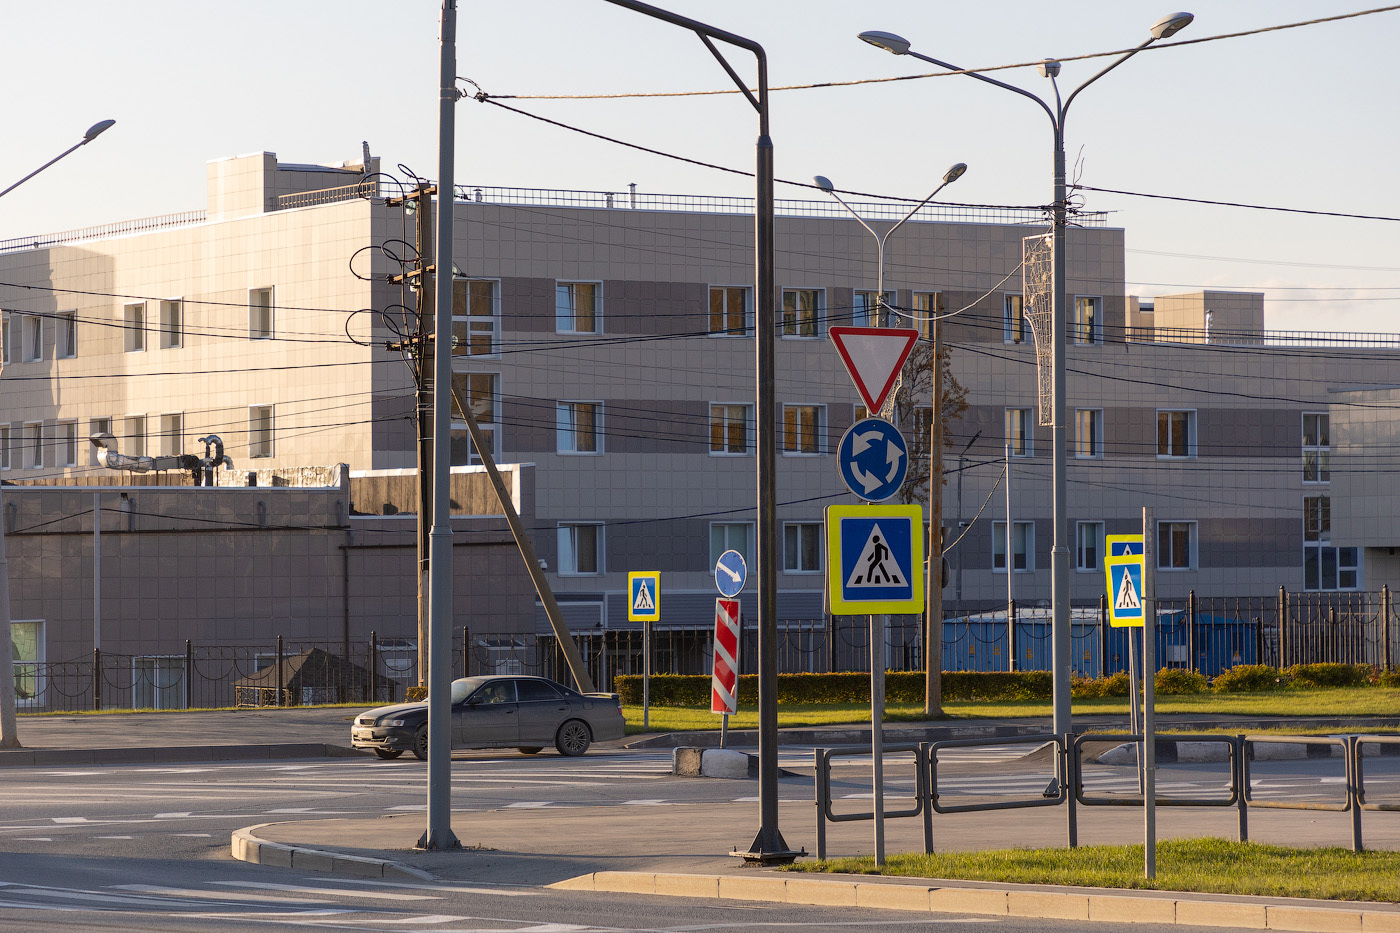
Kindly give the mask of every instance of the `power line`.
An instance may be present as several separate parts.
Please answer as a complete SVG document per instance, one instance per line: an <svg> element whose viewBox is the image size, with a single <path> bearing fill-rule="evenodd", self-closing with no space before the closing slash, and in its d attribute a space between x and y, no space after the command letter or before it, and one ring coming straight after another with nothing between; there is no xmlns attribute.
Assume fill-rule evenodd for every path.
<svg viewBox="0 0 1400 933"><path fill-rule="evenodd" d="M1136 197L1218 206L1225 206L1267 211L1292 213L1304 215L1400 222L1400 217L1381 215L1371 215L1263 205L1247 203L1194 198L1102 188L1077 183L1071 187L1076 189Z"/></svg>

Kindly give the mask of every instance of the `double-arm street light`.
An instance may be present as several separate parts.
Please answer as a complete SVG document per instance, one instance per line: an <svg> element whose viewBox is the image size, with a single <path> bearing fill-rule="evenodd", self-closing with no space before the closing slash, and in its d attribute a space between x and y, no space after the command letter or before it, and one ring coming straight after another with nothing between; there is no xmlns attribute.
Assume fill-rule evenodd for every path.
<svg viewBox="0 0 1400 933"><path fill-rule="evenodd" d="M1165 16L1151 27L1149 38L1093 75L1062 100L1056 79L1061 63L1048 59L1039 67L1042 75L1051 79L1054 92L1054 107L1026 90L911 50L909 41L893 33L874 31L859 33L859 39L896 55L907 55L1012 92L1034 101L1050 119L1053 136L1053 280L1050 336L1052 348L1052 482L1053 489L1052 608L1053 723L1057 735L1071 730L1070 695L1071 640L1069 602L1069 561L1066 478L1065 383L1066 307L1066 193L1064 128L1067 109L1083 89L1159 39L1169 38L1193 22L1193 14L1181 12Z"/></svg>

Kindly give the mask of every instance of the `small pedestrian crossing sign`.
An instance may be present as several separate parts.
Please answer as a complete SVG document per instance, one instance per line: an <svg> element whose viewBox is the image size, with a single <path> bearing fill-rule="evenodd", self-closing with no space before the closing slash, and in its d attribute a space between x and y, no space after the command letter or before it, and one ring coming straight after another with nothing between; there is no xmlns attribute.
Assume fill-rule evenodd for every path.
<svg viewBox="0 0 1400 933"><path fill-rule="evenodd" d="M660 621L660 571L635 571L628 574L629 601L628 606L628 621Z"/></svg>
<svg viewBox="0 0 1400 933"><path fill-rule="evenodd" d="M921 570L924 561L922 508L917 505L832 505L826 509L826 529L828 561L827 586L828 609L835 614L919 613L923 610L925 588Z"/></svg>
<svg viewBox="0 0 1400 933"><path fill-rule="evenodd" d="M1143 601L1143 554L1137 553L1105 558L1109 616L1110 624L1115 627L1143 627L1145 617Z"/></svg>

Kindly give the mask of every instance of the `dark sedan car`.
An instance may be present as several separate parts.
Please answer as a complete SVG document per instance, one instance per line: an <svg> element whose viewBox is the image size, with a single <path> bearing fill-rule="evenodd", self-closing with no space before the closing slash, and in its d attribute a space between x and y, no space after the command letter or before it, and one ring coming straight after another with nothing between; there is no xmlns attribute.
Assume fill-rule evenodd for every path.
<svg viewBox="0 0 1400 933"><path fill-rule="evenodd" d="M620 739L624 733L624 721L619 698L614 694L582 694L546 678L516 675L512 676L477 676L458 679L451 684L452 748L486 748L513 747L526 754L536 754L549 744L566 756L584 755L592 742ZM420 761L427 758L427 703L417 702L376 708L357 715L352 726L351 743L354 748L372 749L380 758L393 759L410 750Z"/></svg>

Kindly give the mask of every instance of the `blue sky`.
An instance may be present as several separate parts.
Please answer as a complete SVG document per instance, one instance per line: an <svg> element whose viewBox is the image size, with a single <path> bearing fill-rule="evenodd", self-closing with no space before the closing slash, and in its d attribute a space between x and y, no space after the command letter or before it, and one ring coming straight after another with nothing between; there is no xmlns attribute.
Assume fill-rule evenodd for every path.
<svg viewBox="0 0 1400 933"><path fill-rule="evenodd" d="M384 162L435 175L439 5L430 0L208 3L74 0L63 4L7 4L0 46L8 142L0 156L0 184L7 185L64 149L100 118L116 118L116 128L0 201L0 239L203 207L206 160L265 149L297 162L356 159L363 139ZM1400 217L1397 183L1400 10L1332 23L1142 53L1084 92L1069 111L1066 147L1084 185L1149 193ZM1032 103L964 76L774 93L772 123L778 177L803 181L822 173L844 188L922 198L952 161L968 162L970 171L942 197L978 203L1039 204L1050 200L1051 141L1048 121ZM1128 293L1147 295L1204 288L1266 290L1269 328L1400 332L1400 223L1313 217L1089 193L1085 203L1126 229ZM764 43L773 86L919 74L935 69L867 46L854 36L867 28L901 33L924 53L971 68L1131 48L1169 8L1131 0L1005 1L960 5L909 0L862 4L822 0L671 0L668 8ZM601 94L728 88L728 79L693 35L597 0L460 1L458 72L494 94ZM464 184L597 190L749 195L748 180L587 139L469 99L458 105L456 180ZM726 97L508 102L541 115L700 160L749 169L756 121L742 98ZM1262 28L1371 8L1328 0L1228 0L1201 7L1182 40ZM997 73L1002 80L1047 95L1050 83L1029 68ZM1065 93L1098 69L1088 61L1066 63L1059 80ZM751 58L734 54L741 75L752 74ZM780 184L779 197L813 196Z"/></svg>

